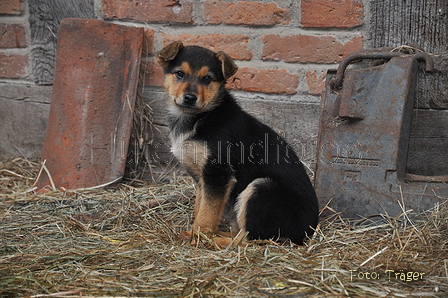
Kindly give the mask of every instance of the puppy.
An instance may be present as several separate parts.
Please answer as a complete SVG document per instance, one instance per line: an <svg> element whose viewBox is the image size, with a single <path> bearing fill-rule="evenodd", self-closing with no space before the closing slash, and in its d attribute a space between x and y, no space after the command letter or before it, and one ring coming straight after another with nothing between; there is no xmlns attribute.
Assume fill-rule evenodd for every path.
<svg viewBox="0 0 448 298"><path fill-rule="evenodd" d="M226 80L235 74L237 67L230 57L222 52L216 53L198 46L183 46L182 42L178 41L168 45L157 54L157 60L164 70L165 78L164 86L168 94L169 113L168 118L173 153L184 166L195 182L197 192L195 200L193 231L181 233L183 238L190 238L197 232L230 236L221 230L222 224L226 224L234 235L240 230L239 236L247 233L249 239L268 239L281 242L289 239L300 246L306 236L311 236L318 223L318 204L315 192L303 165L288 143L270 128L243 111L234 98L225 88ZM228 245L232 239L228 238L215 238L215 242L222 247Z"/></svg>

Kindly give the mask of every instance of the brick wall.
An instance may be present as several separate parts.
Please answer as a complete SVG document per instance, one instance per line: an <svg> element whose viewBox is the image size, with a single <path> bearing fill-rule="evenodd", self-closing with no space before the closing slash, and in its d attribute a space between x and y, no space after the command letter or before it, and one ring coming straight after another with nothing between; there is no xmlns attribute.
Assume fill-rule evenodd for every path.
<svg viewBox="0 0 448 298"><path fill-rule="evenodd" d="M239 70L228 84L243 105L285 134L288 140L315 143L320 97L324 83L326 69L335 67L347 54L363 47L365 8L362 0L276 0L245 1L171 0L144 0L136 1L114 0L94 0L97 18L121 24L145 27L147 39L142 65L144 80L145 96L148 102L162 98L162 71L155 62L155 53L171 41L180 39L186 44L198 44L216 51L223 50L236 60ZM27 8L29 0L0 0L0 88L21 85L34 88L30 67L29 47L30 39ZM299 114L294 116L305 123L297 133L288 128L289 124L269 119L269 114L255 109L260 102L275 110L295 103ZM13 153L0 148L0 155L12 155ZM39 155L39 149L32 152L25 150L29 155ZM309 149L308 157L313 156L313 149ZM300 110L309 110L301 115ZM286 117L284 121L295 121ZM15 100L13 96L7 100Z"/></svg>
<svg viewBox="0 0 448 298"><path fill-rule="evenodd" d="M363 6L361 1L336 1L314 0L265 2L267 1L181 1L174 7L174 1L165 1L163 6L157 1L145 1L140 5L119 6L120 0L106 0L102 1L103 17L109 20L141 21L146 23L152 43L158 49L172 41L180 39L186 44L197 44L215 50L222 50L228 53L239 62L240 69L228 86L233 89L241 91L288 95L285 99L319 101L311 96L320 95L326 70L330 64L340 62L346 54L363 48L363 37L360 29L363 24ZM153 77L159 77L161 72L154 63L153 51L149 54L147 61L148 85L161 86L161 81Z"/></svg>
<svg viewBox="0 0 448 298"><path fill-rule="evenodd" d="M15 79L26 79L28 74L28 53L26 48L28 46L25 29L27 20L23 13L22 4L20 0L2 0L0 4L0 78Z"/></svg>

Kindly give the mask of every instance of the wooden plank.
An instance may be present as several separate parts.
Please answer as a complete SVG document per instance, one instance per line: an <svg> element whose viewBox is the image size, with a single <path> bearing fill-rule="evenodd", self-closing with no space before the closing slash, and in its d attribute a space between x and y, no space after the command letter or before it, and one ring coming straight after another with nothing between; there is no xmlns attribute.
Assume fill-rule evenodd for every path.
<svg viewBox="0 0 448 298"><path fill-rule="evenodd" d="M55 64L56 46L59 27L60 22L65 18L95 18L94 9L94 0L29 0L29 16L31 35L31 57L32 73L34 82L39 85L51 85L53 82L53 76Z"/></svg>
<svg viewBox="0 0 448 298"><path fill-rule="evenodd" d="M411 138L444 138L448 139L448 110L432 110L414 109L411 124Z"/></svg>
<svg viewBox="0 0 448 298"><path fill-rule="evenodd" d="M28 84L26 85L22 84L18 84L0 83L0 99L7 100L23 102L31 102L48 104L48 106L51 102L52 86L37 86L33 84Z"/></svg>
<svg viewBox="0 0 448 298"><path fill-rule="evenodd" d="M434 62L435 68L433 73L427 73L423 71L424 67L421 63L420 70L418 75L414 103L414 108L425 109L423 108L438 109L448 109L448 51L436 52L436 55L432 55Z"/></svg>
<svg viewBox="0 0 448 298"><path fill-rule="evenodd" d="M412 0L408 1L396 0L386 0L382 1L370 1L372 16L370 24L371 40L371 46L375 48L380 47L406 45L417 45L426 51L439 56L434 56L436 69L433 74L427 74L421 71L417 82L417 87L414 106L421 108L448 109L448 97L447 88L448 84L447 51L446 47L447 41L447 0Z"/></svg>
<svg viewBox="0 0 448 298"><path fill-rule="evenodd" d="M448 171L448 110L419 110L415 109L413 113L408 153L407 169L407 173L429 176L447 175Z"/></svg>
<svg viewBox="0 0 448 298"><path fill-rule="evenodd" d="M50 107L50 103L52 88L47 86L42 86L15 84L0 83L0 158L7 159L22 156L28 158L36 158L40 156Z"/></svg>
<svg viewBox="0 0 448 298"><path fill-rule="evenodd" d="M316 103L284 102L278 101L241 100L240 104L247 112L272 128L289 142L301 160L313 168L316 154L316 150L317 140L320 105Z"/></svg>
<svg viewBox="0 0 448 298"><path fill-rule="evenodd" d="M406 44L415 44L420 46L425 50L431 52L439 52L443 50L446 43L447 25L447 19L446 12L447 0L410 0L406 1L400 0L384 0L382 1L371 1L370 4L372 15L370 24L372 31L372 42L374 47L395 46Z"/></svg>
<svg viewBox="0 0 448 298"><path fill-rule="evenodd" d="M46 126L46 122L49 111L49 105L40 103L23 101L14 101L4 100L0 98L0 130L1 134L0 149L0 157L5 158L13 158L19 156L30 158L35 158L40 156L41 147L44 141L44 134Z"/></svg>
<svg viewBox="0 0 448 298"><path fill-rule="evenodd" d="M240 104L246 111L271 127L288 141L302 160L312 167L315 157L315 149L317 141L317 137L319 113L319 104L315 103L284 102L278 101L263 101L248 99L240 100ZM174 161L170 149L169 131L166 125L166 119L167 111L165 93L148 89L141 91L145 101L151 105L153 112L153 125L148 137L147 156L150 156L150 160L151 164L157 167L171 165Z"/></svg>
<svg viewBox="0 0 448 298"><path fill-rule="evenodd" d="M409 145L407 169L406 172L412 174L427 176L442 176L447 175L448 171L448 162L447 164L448 156L448 138L411 138Z"/></svg>
<svg viewBox="0 0 448 298"><path fill-rule="evenodd" d="M416 45L433 54L435 69L433 73L429 74L423 71L423 65L421 65L417 80L414 102L414 108L407 160L407 173L427 176L448 175L448 115L446 109L448 109L448 53L447 48L448 18L447 14L448 0L384 0L384 1L370 1L372 16L370 24L371 40L371 47L378 47L408 45Z"/></svg>

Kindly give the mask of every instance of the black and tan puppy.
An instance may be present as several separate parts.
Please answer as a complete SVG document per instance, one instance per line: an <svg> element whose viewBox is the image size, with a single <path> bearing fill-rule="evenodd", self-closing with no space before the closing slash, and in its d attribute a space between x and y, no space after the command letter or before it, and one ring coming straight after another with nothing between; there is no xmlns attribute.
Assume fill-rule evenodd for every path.
<svg viewBox="0 0 448 298"><path fill-rule="evenodd" d="M187 238L199 231L207 233L221 233L219 229L222 223L226 222L234 233L239 231L248 232L248 239L271 239L278 242L288 239L297 244L302 244L305 237L313 235L313 229L318 225L318 205L315 192L302 164L289 145L271 129L243 111L232 96L225 88L226 80L236 72L237 67L229 56L222 52L215 53L199 46L185 46L180 42L174 42L158 53L157 58L165 73L165 86L169 99L169 114L168 121L171 134L173 153L185 166L187 171L195 180L197 192L195 201L193 231L182 233ZM229 238L215 238L218 245L226 245L230 243Z"/></svg>

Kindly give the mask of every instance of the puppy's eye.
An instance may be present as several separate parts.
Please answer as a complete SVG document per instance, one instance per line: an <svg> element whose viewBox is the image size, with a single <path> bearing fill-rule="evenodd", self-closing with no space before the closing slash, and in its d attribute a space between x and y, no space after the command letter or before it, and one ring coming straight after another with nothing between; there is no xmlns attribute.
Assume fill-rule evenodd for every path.
<svg viewBox="0 0 448 298"><path fill-rule="evenodd" d="M180 80L180 79L184 78L185 75L184 72L180 71L179 71L175 72L175 74L176 78Z"/></svg>
<svg viewBox="0 0 448 298"><path fill-rule="evenodd" d="M202 81L202 83L207 85L211 83L213 80L210 76L206 76L204 77L203 77L201 81Z"/></svg>

